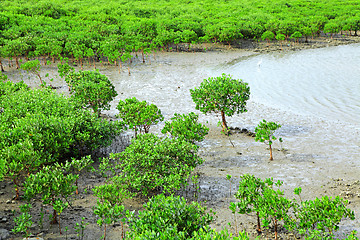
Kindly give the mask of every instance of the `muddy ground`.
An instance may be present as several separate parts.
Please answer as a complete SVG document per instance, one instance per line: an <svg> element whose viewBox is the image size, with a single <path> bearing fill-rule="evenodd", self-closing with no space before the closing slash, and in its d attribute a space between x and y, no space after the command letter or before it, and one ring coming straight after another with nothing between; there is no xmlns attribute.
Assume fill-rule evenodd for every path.
<svg viewBox="0 0 360 240"><path fill-rule="evenodd" d="M262 105L251 100L248 103L248 112L228 119L230 127L254 131L255 127L263 118L281 123L283 127L276 133L285 140L282 144L274 143L274 161L269 161L269 152L264 144L255 142L253 137L235 130L230 136L223 135L217 124L219 116L212 114L206 116L195 110L195 106L190 97L189 89L199 85L202 80L211 76L211 68L243 57L270 51L289 51L359 42L358 37L334 39L309 39L310 43L288 43L284 45L241 41L230 47L218 45L209 45L198 47L196 52L161 52L148 56L147 62L143 64L140 58L136 58L131 66L131 77L127 72L126 66L118 72L120 68L109 65L99 65L100 72L108 76L114 84L119 95L113 103L110 111L103 112L109 117L115 117L118 100L134 96L142 100L146 100L157 105L162 111L167 121L175 112L186 113L193 111L200 115L200 121L209 127L210 131L203 142L199 143L200 147L199 154L206 162L195 170L199 177L200 191L194 196L196 190L190 185L186 191L177 193L193 200L199 200L218 214L212 226L217 229L227 228L234 233L235 229L248 231L253 238L257 235L255 229L256 219L254 215L236 215L236 222L228 207L231 201L236 201L233 195L242 174L249 173L262 178L272 177L284 181L283 189L289 198L293 198L292 190L296 187L303 187L302 199L312 199L326 195L344 197L350 201L349 207L356 212L356 221L344 220L337 234L339 238L353 230L360 231L360 202L359 131L360 127L341 122L333 122L312 116L303 116ZM59 234L58 225L50 226L48 219L50 208L44 207L46 212L42 228L35 222L31 228L32 235L46 239L78 239L74 227L84 217L87 224L84 239L101 239L102 231L96 224L96 218L91 209L96 203L96 199L90 192L92 187L103 183L104 179L92 173L85 173L79 179L81 193L73 199L72 206L61 215L63 236ZM19 214L18 206L25 202L13 200L14 195L13 186L9 181L2 181L0 185L0 228L10 231L14 226L13 218ZM14 69L5 68L10 79L16 81L22 80L35 87L39 84L36 78ZM44 76L48 72L54 79L52 85L57 86L59 92L67 93L66 83L57 76L56 65L43 67ZM109 148L101 150L102 154L121 151L129 142L132 133L128 132L121 136ZM145 202L145 199L136 198L125 202L126 209L138 211ZM120 239L121 228L119 224L108 228L107 235L108 239ZM36 221L39 216L40 203L35 203L32 212ZM282 239L293 239L297 237L282 231L280 235ZM262 235L262 239L272 239L272 233L266 232ZM159 133L163 123L152 128L152 132ZM14 235L10 232L9 239L22 239L21 235ZM232 174L232 185L225 177ZM64 228L68 227L67 234Z"/></svg>

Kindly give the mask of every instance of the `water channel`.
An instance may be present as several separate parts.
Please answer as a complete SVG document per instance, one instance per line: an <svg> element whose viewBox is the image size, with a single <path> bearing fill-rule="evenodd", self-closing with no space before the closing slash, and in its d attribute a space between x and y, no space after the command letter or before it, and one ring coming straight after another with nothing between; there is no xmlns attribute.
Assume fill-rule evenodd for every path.
<svg viewBox="0 0 360 240"><path fill-rule="evenodd" d="M242 79L250 84L252 98L256 101L272 107L294 112L299 114L312 115L325 118L331 120L336 120L359 124L360 108L360 44L353 44L326 48L306 50L290 53L277 52L248 57L244 57L236 60L228 64L218 66L213 70L217 74L223 72L232 74L234 77Z"/></svg>

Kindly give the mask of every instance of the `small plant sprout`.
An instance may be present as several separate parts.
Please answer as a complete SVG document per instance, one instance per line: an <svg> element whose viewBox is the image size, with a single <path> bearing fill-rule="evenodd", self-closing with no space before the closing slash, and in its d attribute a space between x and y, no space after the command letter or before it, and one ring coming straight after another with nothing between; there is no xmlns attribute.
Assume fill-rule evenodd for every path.
<svg viewBox="0 0 360 240"><path fill-rule="evenodd" d="M93 162L92 158L91 160L91 155L87 155L89 156L82 157L81 159L72 158L71 162L67 162L65 165L65 169L68 171L73 171L75 174L80 175L80 172L85 169L90 169ZM78 178L75 179L76 190L76 194L79 194L78 185Z"/></svg>
<svg viewBox="0 0 360 240"><path fill-rule="evenodd" d="M276 138L274 135L275 131L281 127L281 125L274 122L267 122L266 120L262 120L255 129L255 141L258 141L263 142L268 145L269 145L270 153L270 160L273 160L272 147L273 142L278 139L281 143L282 142L282 138Z"/></svg>
<svg viewBox="0 0 360 240"><path fill-rule="evenodd" d="M24 185L25 189L24 197L29 201L35 198L39 198L43 204L49 205L53 207L53 212L52 217L51 224L58 224L60 233L61 235L60 215L69 205L67 199L72 195L76 188L74 185L75 180L79 176L71 174L66 174L65 176L64 169L58 164L52 167L47 166L35 174L30 175L26 180Z"/></svg>
<svg viewBox="0 0 360 240"><path fill-rule="evenodd" d="M228 174L226 177L230 184L230 195L229 195L231 198L232 184L232 179L231 181L232 176Z"/></svg>
<svg viewBox="0 0 360 240"><path fill-rule="evenodd" d="M65 229L65 236L66 240L68 239L68 226L66 226Z"/></svg>
<svg viewBox="0 0 360 240"><path fill-rule="evenodd" d="M94 194L97 198L97 205L93 209L94 214L98 216L97 224L101 227L105 227L104 228L103 240L107 239L106 238L106 234L107 226L116 222L120 221L122 228L122 233L121 238L124 239L124 233L123 226L125 214L123 202L125 198L131 198L132 194L126 190L124 186L120 183L118 181L116 177L112 178L114 182L109 184L101 185L94 188L93 189Z"/></svg>
<svg viewBox="0 0 360 240"><path fill-rule="evenodd" d="M22 232L24 233L24 237L27 238L30 236L29 229L32 225L33 224L32 220L32 216L30 214L30 210L32 206L29 204L25 204L20 206L20 210L22 213L22 214L14 219L16 225L12 230L12 232L17 233Z"/></svg>
<svg viewBox="0 0 360 240"><path fill-rule="evenodd" d="M85 223L84 221L85 219L83 216L82 219L81 223L76 223L75 227L74 227L76 234L77 232L78 240L83 240L84 236L84 231L86 227L89 223Z"/></svg>

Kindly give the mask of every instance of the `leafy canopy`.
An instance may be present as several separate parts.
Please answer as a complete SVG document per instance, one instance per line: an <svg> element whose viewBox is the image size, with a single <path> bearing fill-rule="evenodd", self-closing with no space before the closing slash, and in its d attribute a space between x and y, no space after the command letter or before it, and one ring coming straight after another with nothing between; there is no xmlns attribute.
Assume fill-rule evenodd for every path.
<svg viewBox="0 0 360 240"><path fill-rule="evenodd" d="M281 127L281 125L277 123L273 122L267 122L267 121L263 119L258 125L255 129L255 141L258 141L266 143L264 144L272 145L273 141L277 140L278 138L277 139L274 135L275 131ZM283 139L279 138L279 141L283 141L281 140Z"/></svg>
<svg viewBox="0 0 360 240"><path fill-rule="evenodd" d="M150 199L144 206L144 210L139 212L137 217L132 216L129 220L129 225L131 230L130 235L130 239L164 239L166 235L172 239L192 239L194 233L201 230L207 230L207 226L213 221L214 212L206 213L206 207L202 207L199 203L193 202L187 203L184 197L175 197L172 195L167 197L161 194Z"/></svg>
<svg viewBox="0 0 360 240"><path fill-rule="evenodd" d="M129 129L135 129L135 138L139 129L141 134L142 132L148 133L151 125L155 125L156 124L164 119L163 115L161 114L161 110L157 108L157 106L153 104L149 104L145 101L140 101L134 97L130 98L124 100L123 102L121 99L117 107L119 113L117 117L121 118L124 124L128 126Z"/></svg>
<svg viewBox="0 0 360 240"><path fill-rule="evenodd" d="M68 84L70 89L70 93L74 94L74 97L83 104L83 106L93 109L94 113L100 114L101 110L110 110L110 103L117 95L114 85L110 81L105 75L101 74L97 71L80 71L78 72L70 71L65 78L66 83Z"/></svg>
<svg viewBox="0 0 360 240"><path fill-rule="evenodd" d="M231 115L242 113L247 111L246 106L246 101L249 100L250 94L250 88L247 83L246 83L241 80L233 79L231 75L222 74L222 76L218 77L211 77L207 79L204 79L200 86L194 89L190 89L191 96L196 105L196 109L199 110L205 114L213 112L217 113L221 113L223 125L223 131L227 130L227 126L225 116L233 116Z"/></svg>
<svg viewBox="0 0 360 240"><path fill-rule="evenodd" d="M128 147L123 152L111 155L110 157L118 161L118 168L121 169L117 179L127 185L130 190L141 193L146 196L155 191L162 190L170 193L178 189L187 182L187 179L194 168L204 161L197 155L197 146L188 142L183 139L177 139L161 138L153 134L143 134L132 140L132 144Z"/></svg>
<svg viewBox="0 0 360 240"><path fill-rule="evenodd" d="M163 134L168 133L173 137L182 137L189 142L202 141L209 130L206 126L200 123L198 123L198 115L192 112L188 114L181 114L175 113L173 118L172 116L171 121L172 122L165 122L165 125L162 131Z"/></svg>
<svg viewBox="0 0 360 240"><path fill-rule="evenodd" d="M263 142L268 145L269 145L270 155L270 160L273 160L272 149L273 140L274 141L278 139L274 136L275 131L281 127L281 125L277 123L273 122L267 122L266 120L262 120L255 129L255 141L258 141ZM282 138L279 138L279 141L282 142Z"/></svg>

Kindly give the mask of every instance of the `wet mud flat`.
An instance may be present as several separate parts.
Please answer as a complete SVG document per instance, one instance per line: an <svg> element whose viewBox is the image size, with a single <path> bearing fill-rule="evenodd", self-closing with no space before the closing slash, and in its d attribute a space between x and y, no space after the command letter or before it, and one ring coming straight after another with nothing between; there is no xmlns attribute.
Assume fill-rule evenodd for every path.
<svg viewBox="0 0 360 240"><path fill-rule="evenodd" d="M256 219L255 215L233 215L229 209L229 203L236 200L234 196L241 175L248 173L264 179L269 177L284 181L283 189L287 197L294 198L292 192L295 187L302 187L302 199L309 199L324 196L340 196L350 200L349 208L355 211L356 218L354 221L344 220L338 232L339 237L354 230L360 231L360 190L359 175L360 171L359 158L359 126L340 122L334 122L311 116L298 115L292 112L287 112L257 103L252 100L248 101L248 112L228 118L228 125L233 128L246 129L251 133L262 119L279 122L283 127L276 133L284 139L283 144L274 143L274 161L269 161L269 152L265 144L256 142L247 132L235 131L229 136L223 134L217 124L220 118L216 114L204 115L195 110L195 105L192 101L189 90L199 85L203 79L213 76L213 70L216 66L230 62L242 57L259 54L250 50L229 50L189 53L158 53L154 59L144 64L139 60L132 63L130 77L125 67L119 74L118 68L111 65L99 66L99 71L110 78L119 94L112 104L112 109L103 113L112 118L116 115L116 106L120 99L134 97L156 104L162 111L167 121L176 113L194 112L200 115L199 121L209 127L210 131L203 142L199 143L199 155L206 161L194 171L199 177L199 187L197 188L190 184L186 191L178 192L189 199L200 201L217 212L215 221L211 226L217 229L228 228L232 233L236 230L247 230L253 237L257 236L255 229ZM104 183L104 179L90 172L82 175L79 181L81 193L75 197L70 207L61 214L62 231L64 235L59 235L58 225L49 225L47 210L51 212L50 208L45 208L44 225L42 230L36 222L40 216L40 204L35 202L32 210L35 224L30 228L33 234L46 239L77 239L74 227L76 223L80 223L83 216L89 224L84 231L84 239L101 239L102 231L96 224L96 218L91 209L96 203L96 199L91 193L91 187ZM13 200L14 191L11 183L5 181L0 183L0 229L11 230L14 226L13 218L19 214L19 207L23 202ZM54 79L52 85L61 87L57 91L67 93L66 83L57 76L56 65L43 67L44 74L49 73ZM131 132L124 135L102 152L104 153L120 151L127 145ZM137 198L125 202L126 209L138 211L146 199ZM119 224L108 228L107 233L108 239L120 239L122 229ZM37 79L22 72L24 81L33 86L37 85ZM18 71L12 70L7 72L11 80L19 81ZM159 134L164 123L151 127L151 132ZM279 236L284 239L294 238L291 234L282 231ZM272 239L272 233L265 231L262 237ZM10 239L22 239L20 235L11 235ZM227 174L232 176L231 184L226 178ZM69 229L66 236L64 229L67 225Z"/></svg>

